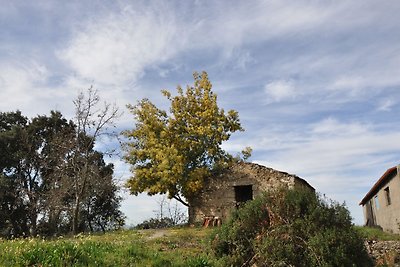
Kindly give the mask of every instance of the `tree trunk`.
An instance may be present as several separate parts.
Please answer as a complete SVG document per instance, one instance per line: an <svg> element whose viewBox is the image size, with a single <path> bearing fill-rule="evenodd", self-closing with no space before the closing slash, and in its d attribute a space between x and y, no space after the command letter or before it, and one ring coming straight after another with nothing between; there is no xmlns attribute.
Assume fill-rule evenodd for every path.
<svg viewBox="0 0 400 267"><path fill-rule="evenodd" d="M79 214L80 199L79 195L79 193L75 198L75 203L73 213L72 230L72 232L75 236L78 232Z"/></svg>
<svg viewBox="0 0 400 267"><path fill-rule="evenodd" d="M98 220L98 224L102 230L103 233L105 233L105 228L102 223Z"/></svg>
<svg viewBox="0 0 400 267"><path fill-rule="evenodd" d="M79 189L79 184L78 182L76 186L75 199L75 205L73 213L73 222L72 231L74 235L78 233L78 229L79 219L80 208L81 198L83 198L86 188L87 179L89 171L88 153L90 152L86 151L86 158L84 168L84 174L80 177L83 177L82 187L80 188Z"/></svg>
<svg viewBox="0 0 400 267"><path fill-rule="evenodd" d="M29 231L31 233L29 233L31 237L35 237L37 233L37 215L36 210L35 208L33 212L32 210L32 213L30 217L31 223Z"/></svg>
<svg viewBox="0 0 400 267"><path fill-rule="evenodd" d="M49 214L48 226L47 233L49 235L55 235L57 232L57 226L58 216L54 210L50 209Z"/></svg>
<svg viewBox="0 0 400 267"><path fill-rule="evenodd" d="M90 231L91 232L93 232L92 221L92 217L90 213L90 201L89 201L87 209L87 219Z"/></svg>
<svg viewBox="0 0 400 267"><path fill-rule="evenodd" d="M188 224L191 225L196 223L195 221L195 217L194 210L193 206L189 205L188 208Z"/></svg>

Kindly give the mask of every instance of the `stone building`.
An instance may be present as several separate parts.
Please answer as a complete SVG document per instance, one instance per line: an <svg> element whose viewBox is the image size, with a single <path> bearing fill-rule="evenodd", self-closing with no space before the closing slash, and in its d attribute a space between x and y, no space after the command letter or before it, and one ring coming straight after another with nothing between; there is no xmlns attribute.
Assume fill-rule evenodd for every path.
<svg viewBox="0 0 400 267"><path fill-rule="evenodd" d="M396 233L400 233L400 184L399 165L388 169L372 187L361 201L360 204L363 208L365 223L366 226L380 227L385 231Z"/></svg>
<svg viewBox="0 0 400 267"><path fill-rule="evenodd" d="M314 188L304 180L298 176L279 171L260 165L252 163L240 162L234 164L217 176L207 181L201 193L191 204L189 211L189 218L191 218L191 222L201 223L211 217L213 221L216 217L218 223L224 222L229 215L231 210L247 200L251 200L256 196L265 191L276 189L283 187L287 188L302 187L309 188L314 191Z"/></svg>

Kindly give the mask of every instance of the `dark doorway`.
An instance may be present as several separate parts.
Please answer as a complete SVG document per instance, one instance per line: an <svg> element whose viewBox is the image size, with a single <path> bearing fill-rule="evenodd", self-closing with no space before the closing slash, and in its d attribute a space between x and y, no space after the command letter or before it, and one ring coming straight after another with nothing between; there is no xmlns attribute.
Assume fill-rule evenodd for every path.
<svg viewBox="0 0 400 267"><path fill-rule="evenodd" d="M366 225L371 227L376 226L376 221L374 212L372 206L372 200L369 200L366 204Z"/></svg>
<svg viewBox="0 0 400 267"><path fill-rule="evenodd" d="M246 201L254 199L253 198L253 194L252 185L243 185L241 186L234 186L235 196L235 201L238 203L246 202Z"/></svg>

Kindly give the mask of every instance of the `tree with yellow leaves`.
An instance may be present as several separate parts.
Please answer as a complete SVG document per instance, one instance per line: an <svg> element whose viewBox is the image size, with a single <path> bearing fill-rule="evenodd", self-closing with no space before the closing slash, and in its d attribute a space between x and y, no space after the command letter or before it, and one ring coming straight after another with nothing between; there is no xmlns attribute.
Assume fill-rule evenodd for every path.
<svg viewBox="0 0 400 267"><path fill-rule="evenodd" d="M158 108L147 99L143 99L136 106L128 106L135 119L136 124L133 130L125 131L124 134L129 140L126 145L126 152L125 159L132 167L133 176L127 182L127 186L132 194L146 192L150 195L159 194L168 194L168 198L174 198L186 206L190 206L192 200L202 189L205 179L210 176L213 172L233 158L221 148L222 142L228 140L233 132L242 130L237 111L231 110L226 113L217 104L217 96L212 91L212 85L206 72L194 73L194 86L187 86L186 92L178 85L178 96L172 96L170 92L166 90L161 91L171 104L169 113Z"/></svg>

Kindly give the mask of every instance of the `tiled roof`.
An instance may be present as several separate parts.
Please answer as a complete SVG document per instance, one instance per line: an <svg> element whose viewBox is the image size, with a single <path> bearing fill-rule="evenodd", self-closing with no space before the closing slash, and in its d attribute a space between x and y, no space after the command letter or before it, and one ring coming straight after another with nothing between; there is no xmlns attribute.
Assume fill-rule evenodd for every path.
<svg viewBox="0 0 400 267"><path fill-rule="evenodd" d="M392 174L397 172L397 167L395 166L396 167L389 168L381 177L372 187L370 190L361 201L359 204L359 205L363 205L370 199L389 181L392 176Z"/></svg>

